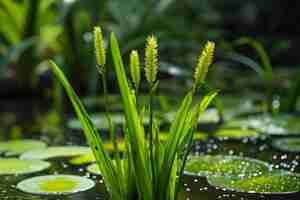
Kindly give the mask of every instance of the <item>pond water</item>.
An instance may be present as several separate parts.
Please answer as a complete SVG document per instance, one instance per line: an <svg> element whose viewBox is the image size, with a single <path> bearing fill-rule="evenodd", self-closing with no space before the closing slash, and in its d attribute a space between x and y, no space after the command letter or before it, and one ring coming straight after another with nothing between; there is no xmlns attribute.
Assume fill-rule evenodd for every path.
<svg viewBox="0 0 300 200"><path fill-rule="evenodd" d="M99 176L89 174L86 170L86 165L75 166L70 164L67 159L48 159L53 164L50 168L44 171L28 175L12 176L1 176L0 181L0 199L3 200L87 200L108 199L105 190L103 182ZM270 163L274 169L284 169L293 172L300 173L300 154L293 152L285 152L275 149L271 144L271 140L258 138L250 139L234 138L236 139L218 139L209 137L208 139L204 140L195 141L192 154L197 155L209 154L210 155L233 155L254 158ZM19 191L15 186L24 179L40 175L46 175L50 174L64 174L77 175L90 178L95 181L96 185L93 189L85 192L81 192L73 195L55 196L50 196L32 195ZM231 191L211 186L204 177L184 175L184 183L180 193L180 200L220 200L246 200L267 199L278 200L282 199L289 200L299 200L300 193L284 194L278 194L274 195L268 194L250 194ZM52 135L47 133L37 134L22 134L17 137L24 138L29 138L40 139L47 142L52 146L57 144L62 145L69 144L80 145L84 145L83 134L66 129L64 131L60 130L60 134L56 135ZM4 141L7 138L2 135ZM55 141L54 144L48 142ZM52 139L59 138L55 140Z"/></svg>
<svg viewBox="0 0 300 200"><path fill-rule="evenodd" d="M299 167L300 158L299 154L291 153L290 154L279 152L273 149L263 141L250 141L246 142L234 141L223 141L209 140L204 142L197 142L194 149L195 154L207 153L208 154L219 154L236 155L257 158L272 163L275 168L281 168L296 172L300 172L300 165ZM43 200L62 199L60 200L77 199L87 200L94 199L107 199L103 183L101 177L88 174L85 169L86 166L75 167L71 165L64 159L49 160L53 164L50 169L44 172L33 174L35 175L54 174L73 174L91 178L97 183L96 187L86 192L82 192L77 194L64 196L42 196L27 194L16 189L16 184L25 178L32 177L33 175L11 176L5 176L0 179L0 199L7 200L23 200L28 199L39 200ZM249 199L253 198L258 199L281 199L298 200L300 193L297 193L289 195L277 195L273 196L269 195L263 195L245 194L218 189L208 184L205 178L185 175L184 180L184 185L180 194L180 199L200 199L204 200L225 199Z"/></svg>

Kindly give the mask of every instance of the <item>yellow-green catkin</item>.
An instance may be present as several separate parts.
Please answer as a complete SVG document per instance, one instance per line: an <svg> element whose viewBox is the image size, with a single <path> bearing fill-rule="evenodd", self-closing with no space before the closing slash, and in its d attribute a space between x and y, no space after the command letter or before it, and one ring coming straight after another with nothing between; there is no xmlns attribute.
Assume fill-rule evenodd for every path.
<svg viewBox="0 0 300 200"><path fill-rule="evenodd" d="M104 41L101 29L100 27L95 27L94 30L94 44L96 59L97 64L101 71L104 71L104 67L106 63L106 51L104 45Z"/></svg>
<svg viewBox="0 0 300 200"><path fill-rule="evenodd" d="M215 49L215 43L210 41L208 41L205 46L205 47L202 52L198 59L197 66L196 66L194 75L195 85L197 85L204 82L207 75L209 66L212 64L213 60L214 53Z"/></svg>
<svg viewBox="0 0 300 200"><path fill-rule="evenodd" d="M151 36L147 38L146 50L145 51L145 73L147 81L152 85L153 85L157 78L158 68L158 48L157 39L153 36Z"/></svg>
<svg viewBox="0 0 300 200"><path fill-rule="evenodd" d="M130 72L132 80L132 81L135 87L135 89L138 89L139 87L141 77L140 72L140 63L138 51L134 50L133 50L130 55Z"/></svg>

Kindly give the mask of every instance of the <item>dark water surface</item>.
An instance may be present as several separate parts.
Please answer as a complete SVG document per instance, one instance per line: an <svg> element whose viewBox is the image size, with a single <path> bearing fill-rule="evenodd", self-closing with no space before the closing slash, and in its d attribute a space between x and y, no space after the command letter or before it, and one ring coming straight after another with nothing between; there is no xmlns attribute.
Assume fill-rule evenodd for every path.
<svg viewBox="0 0 300 200"><path fill-rule="evenodd" d="M34 175L55 174L73 174L92 178L97 183L96 187L89 191L79 193L74 195L60 196L41 196L26 194L17 190L15 187L18 182L33 175L19 176L11 176L1 177L0 182L0 199L3 200L88 200L107 199L101 177L97 176L92 176L86 173L85 166L74 167L69 165L65 160L50 160L54 164L49 170L42 173L34 174ZM289 154L277 152L267 145L266 142L260 141L248 142L244 143L240 141L220 141L210 140L206 142L197 142L195 149L199 149L193 153L223 154L234 155L240 155L257 158L274 164L274 168L282 168L296 172L300 172L299 161L300 159L298 154ZM254 200L258 199L285 200L300 200L300 193L297 193L289 195L266 195L246 194L228 191L221 189L217 189L211 186L207 183L206 178L193 176L184 176L184 184L180 195L180 199L189 200L228 200Z"/></svg>
<svg viewBox="0 0 300 200"><path fill-rule="evenodd" d="M0 176L0 200L96 200L107 199L105 192L104 185L99 176L90 176L85 170L85 166L75 167L68 164L66 160L50 160L53 164L51 168L44 172L23 176ZM272 148L268 140L224 140L208 139L207 141L195 142L193 152L195 154L211 154L234 155L250 157L266 161L274 165L274 167L288 170L300 173L300 155L296 153L286 153L278 151ZM97 183L96 187L86 192L82 192L74 195L58 196L41 196L28 194L21 192L16 189L16 184L22 180L30 177L48 174L70 174L84 176L91 178ZM300 193L288 195L264 195L246 194L228 191L221 189L214 188L208 184L205 178L190 176L184 176L184 184L180 193L180 200L258 200L262 199L273 200L300 200ZM33 138L45 140L51 145L58 144L84 144L84 138L82 134L73 132L69 130L62 130L57 133L49 133L45 132L36 134L28 134L16 135L22 138ZM21 114L21 121L19 116L15 117L13 114L7 115L9 118L5 117L1 120L0 131L5 132L9 126L9 119L15 124L26 123L32 123L29 116L30 111L21 106L25 110ZM11 135L5 133L0 135L0 140L11 138ZM1 114L8 111L4 110Z"/></svg>

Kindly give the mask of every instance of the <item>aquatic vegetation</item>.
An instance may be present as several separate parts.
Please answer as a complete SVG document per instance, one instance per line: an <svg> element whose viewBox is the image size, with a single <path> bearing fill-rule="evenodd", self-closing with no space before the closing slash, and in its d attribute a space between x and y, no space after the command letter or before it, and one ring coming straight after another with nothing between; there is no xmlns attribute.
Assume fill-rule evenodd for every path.
<svg viewBox="0 0 300 200"><path fill-rule="evenodd" d="M95 183L91 180L83 177L71 175L48 175L46 176L40 176L32 178L26 179L17 184L17 188L22 191L27 193L43 195L63 195L72 194L89 190L95 186Z"/></svg>
<svg viewBox="0 0 300 200"><path fill-rule="evenodd" d="M197 68L203 68L198 75L202 77L199 82L195 82L192 89L187 93L171 126L169 136L164 145L160 144L158 136L159 131L153 115L152 103L151 99L149 104L150 112L150 120L149 124L148 139L147 139L140 114L136 104L137 97L129 85L124 66L121 56L118 42L113 32L110 36L110 48L112 55L114 67L121 95L126 122L123 130L124 130L126 149L124 156L124 164L121 165L117 142L113 130L113 126L110 125L111 140L114 145L113 159L110 157L105 149L103 142L97 130L79 99L61 70L55 63L51 62L51 66L53 71L64 87L71 101L83 128L87 140L93 151L100 169L106 186L109 192L111 199L118 200L137 198L145 200L160 199L167 200L165 199L173 200L177 198L184 166L186 158L190 150L194 129L198 122L199 115L205 110L216 95L216 91L204 93L202 99L192 107L193 98L200 89L205 77L201 72L207 72L209 64L201 65L198 64ZM155 91L159 83L156 76L158 70L156 57L157 45L155 45L156 38L152 37L148 40L146 51L146 59L152 59L145 61L147 69L146 75L149 85L150 98L155 96ZM104 85L106 81L103 71L108 71L107 66L98 66L100 72ZM110 121L109 112L106 111L108 121ZM202 57L208 56L205 53ZM108 92L104 90L104 95ZM179 175L179 181L176 180ZM184 148L187 143L187 148Z"/></svg>
<svg viewBox="0 0 300 200"><path fill-rule="evenodd" d="M86 170L90 173L98 175L101 175L101 172L99 166L95 163L93 164L92 164L88 166L87 166Z"/></svg>
<svg viewBox="0 0 300 200"><path fill-rule="evenodd" d="M268 115L255 115L243 118L239 118L235 119L229 121L224 124L224 127L229 128L229 127L234 128L250 129L254 129L262 133L265 133L271 135L296 135L300 133L299 130L299 118L298 116L288 115L280 114L282 115L274 115L276 116Z"/></svg>
<svg viewBox="0 0 300 200"><path fill-rule="evenodd" d="M300 178L299 174L292 173L280 170L275 170L277 171L272 171L268 173L257 176L244 179L239 178L234 176L208 176L208 182L212 185L221 188L223 188L239 192L253 193L268 194L272 194L281 193L279 194L288 193L294 193L300 191Z"/></svg>
<svg viewBox="0 0 300 200"><path fill-rule="evenodd" d="M69 160L69 163L73 165L82 165L91 163L96 161L96 159L92 151L91 151L87 153L79 156L77 156Z"/></svg>
<svg viewBox="0 0 300 200"><path fill-rule="evenodd" d="M106 118L105 114L94 114L96 115L91 115L91 119L96 128L100 130L103 129L107 130L108 128L109 130L109 125L106 119ZM111 119L115 125L120 125L124 124L125 120L125 116L122 114L114 113L110 115L111 117ZM75 119L70 119L68 122L68 127L75 130L81 130L82 128L80 122L80 120L73 118Z"/></svg>
<svg viewBox="0 0 300 200"><path fill-rule="evenodd" d="M199 119L199 123L204 124L214 123L218 123L220 120L220 116L217 110L213 108L209 108L200 115L198 121ZM177 113L172 111L165 114L164 117L167 122L172 122L176 114Z"/></svg>
<svg viewBox="0 0 300 200"><path fill-rule="evenodd" d="M244 138L252 138L259 137L260 135L260 133L254 130L248 129L222 129L215 131L213 135L214 137L225 138L237 138L235 139Z"/></svg>
<svg viewBox="0 0 300 200"><path fill-rule="evenodd" d="M291 152L300 152L300 138L296 138L290 137L292 138L285 138L273 139L271 144L272 144L273 147L280 150L280 151Z"/></svg>
<svg viewBox="0 0 300 200"><path fill-rule="evenodd" d="M247 37L243 37L233 42L233 46L247 45L253 48L259 57L260 63L258 64L250 59L247 61L241 61L246 59L244 57L234 54L238 60L254 69L262 79L264 81L266 90L265 95L266 99L265 104L266 102L267 111L271 113L277 113L278 111L289 112L291 113L296 111L296 105L300 94L299 92L300 84L299 73L299 69L297 72L295 77L293 78L292 85L288 90L288 94L284 95L276 94L274 86L274 82L276 74L273 71L273 66L271 60L262 43L252 38ZM280 96L280 100L279 105L276 104L275 95Z"/></svg>
<svg viewBox="0 0 300 200"><path fill-rule="evenodd" d="M47 147L47 146L44 142L37 140L25 139L23 140L12 140L4 142L0 142L0 151L5 152L5 155L8 156L16 156L21 154L27 151L35 149L43 149Z"/></svg>
<svg viewBox="0 0 300 200"><path fill-rule="evenodd" d="M73 157L83 155L91 151L91 149L87 147L81 146L54 146L44 149L39 149L28 151L24 153L20 156L20 159L27 160L45 160L53 158L64 157Z"/></svg>
<svg viewBox="0 0 300 200"><path fill-rule="evenodd" d="M48 162L36 160L21 160L13 158L7 158L9 159L1 158L0 159L0 175L15 175L28 174L42 171L49 168L52 165Z"/></svg>
<svg viewBox="0 0 300 200"><path fill-rule="evenodd" d="M259 175L268 172L269 168L269 164L255 159L245 158L246 157L231 156L215 155L217 156L207 155L201 156L193 156L188 160L184 171L188 174L192 174L198 176L220 175L224 176L231 175L243 178L244 177L258 176Z"/></svg>
<svg viewBox="0 0 300 200"><path fill-rule="evenodd" d="M193 140L207 140L208 138L208 133L202 132L197 132L199 131L195 132L194 132L193 136ZM166 132L160 132L159 137L160 140L164 142L165 141L168 139L168 133Z"/></svg>

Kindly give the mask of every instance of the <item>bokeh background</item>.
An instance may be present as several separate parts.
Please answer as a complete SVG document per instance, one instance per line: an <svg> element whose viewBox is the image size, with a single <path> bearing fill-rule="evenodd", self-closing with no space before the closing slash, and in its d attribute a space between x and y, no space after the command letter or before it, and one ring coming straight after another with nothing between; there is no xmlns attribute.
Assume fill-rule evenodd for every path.
<svg viewBox="0 0 300 200"><path fill-rule="evenodd" d="M287 96L291 88L297 89L297 71L299 63L299 37L300 29L297 25L300 3L296 1L289 1L255 0L247 1L233 0L229 1L201 0L90 0L1 0L0 7L0 111L5 114L4 121L17 118L14 115L10 116L11 110L21 114L22 122L35 112L35 106L38 106L37 110L47 110L65 103L59 103L65 100L64 95L44 61L52 58L61 66L79 95L90 97L102 95L101 85L95 64L93 45L93 27L97 25L101 26L106 36L112 31L116 33L121 44L123 57L127 63L131 49L138 49L143 56L146 37L153 34L158 37L159 43L160 77L167 80L166 84L161 83L162 91L166 91L175 96L186 90L176 88L177 85L188 87L191 80L191 75L200 51L208 39L216 42L216 50L215 60L209 74L209 81L213 87L221 89L222 93L229 93L261 92L264 96L267 87L273 85L272 99L277 99L281 96ZM109 85L111 93L118 93L113 72L110 72ZM272 80L268 80L266 73L270 67L274 70ZM174 84L169 84L168 80L175 80Z"/></svg>

